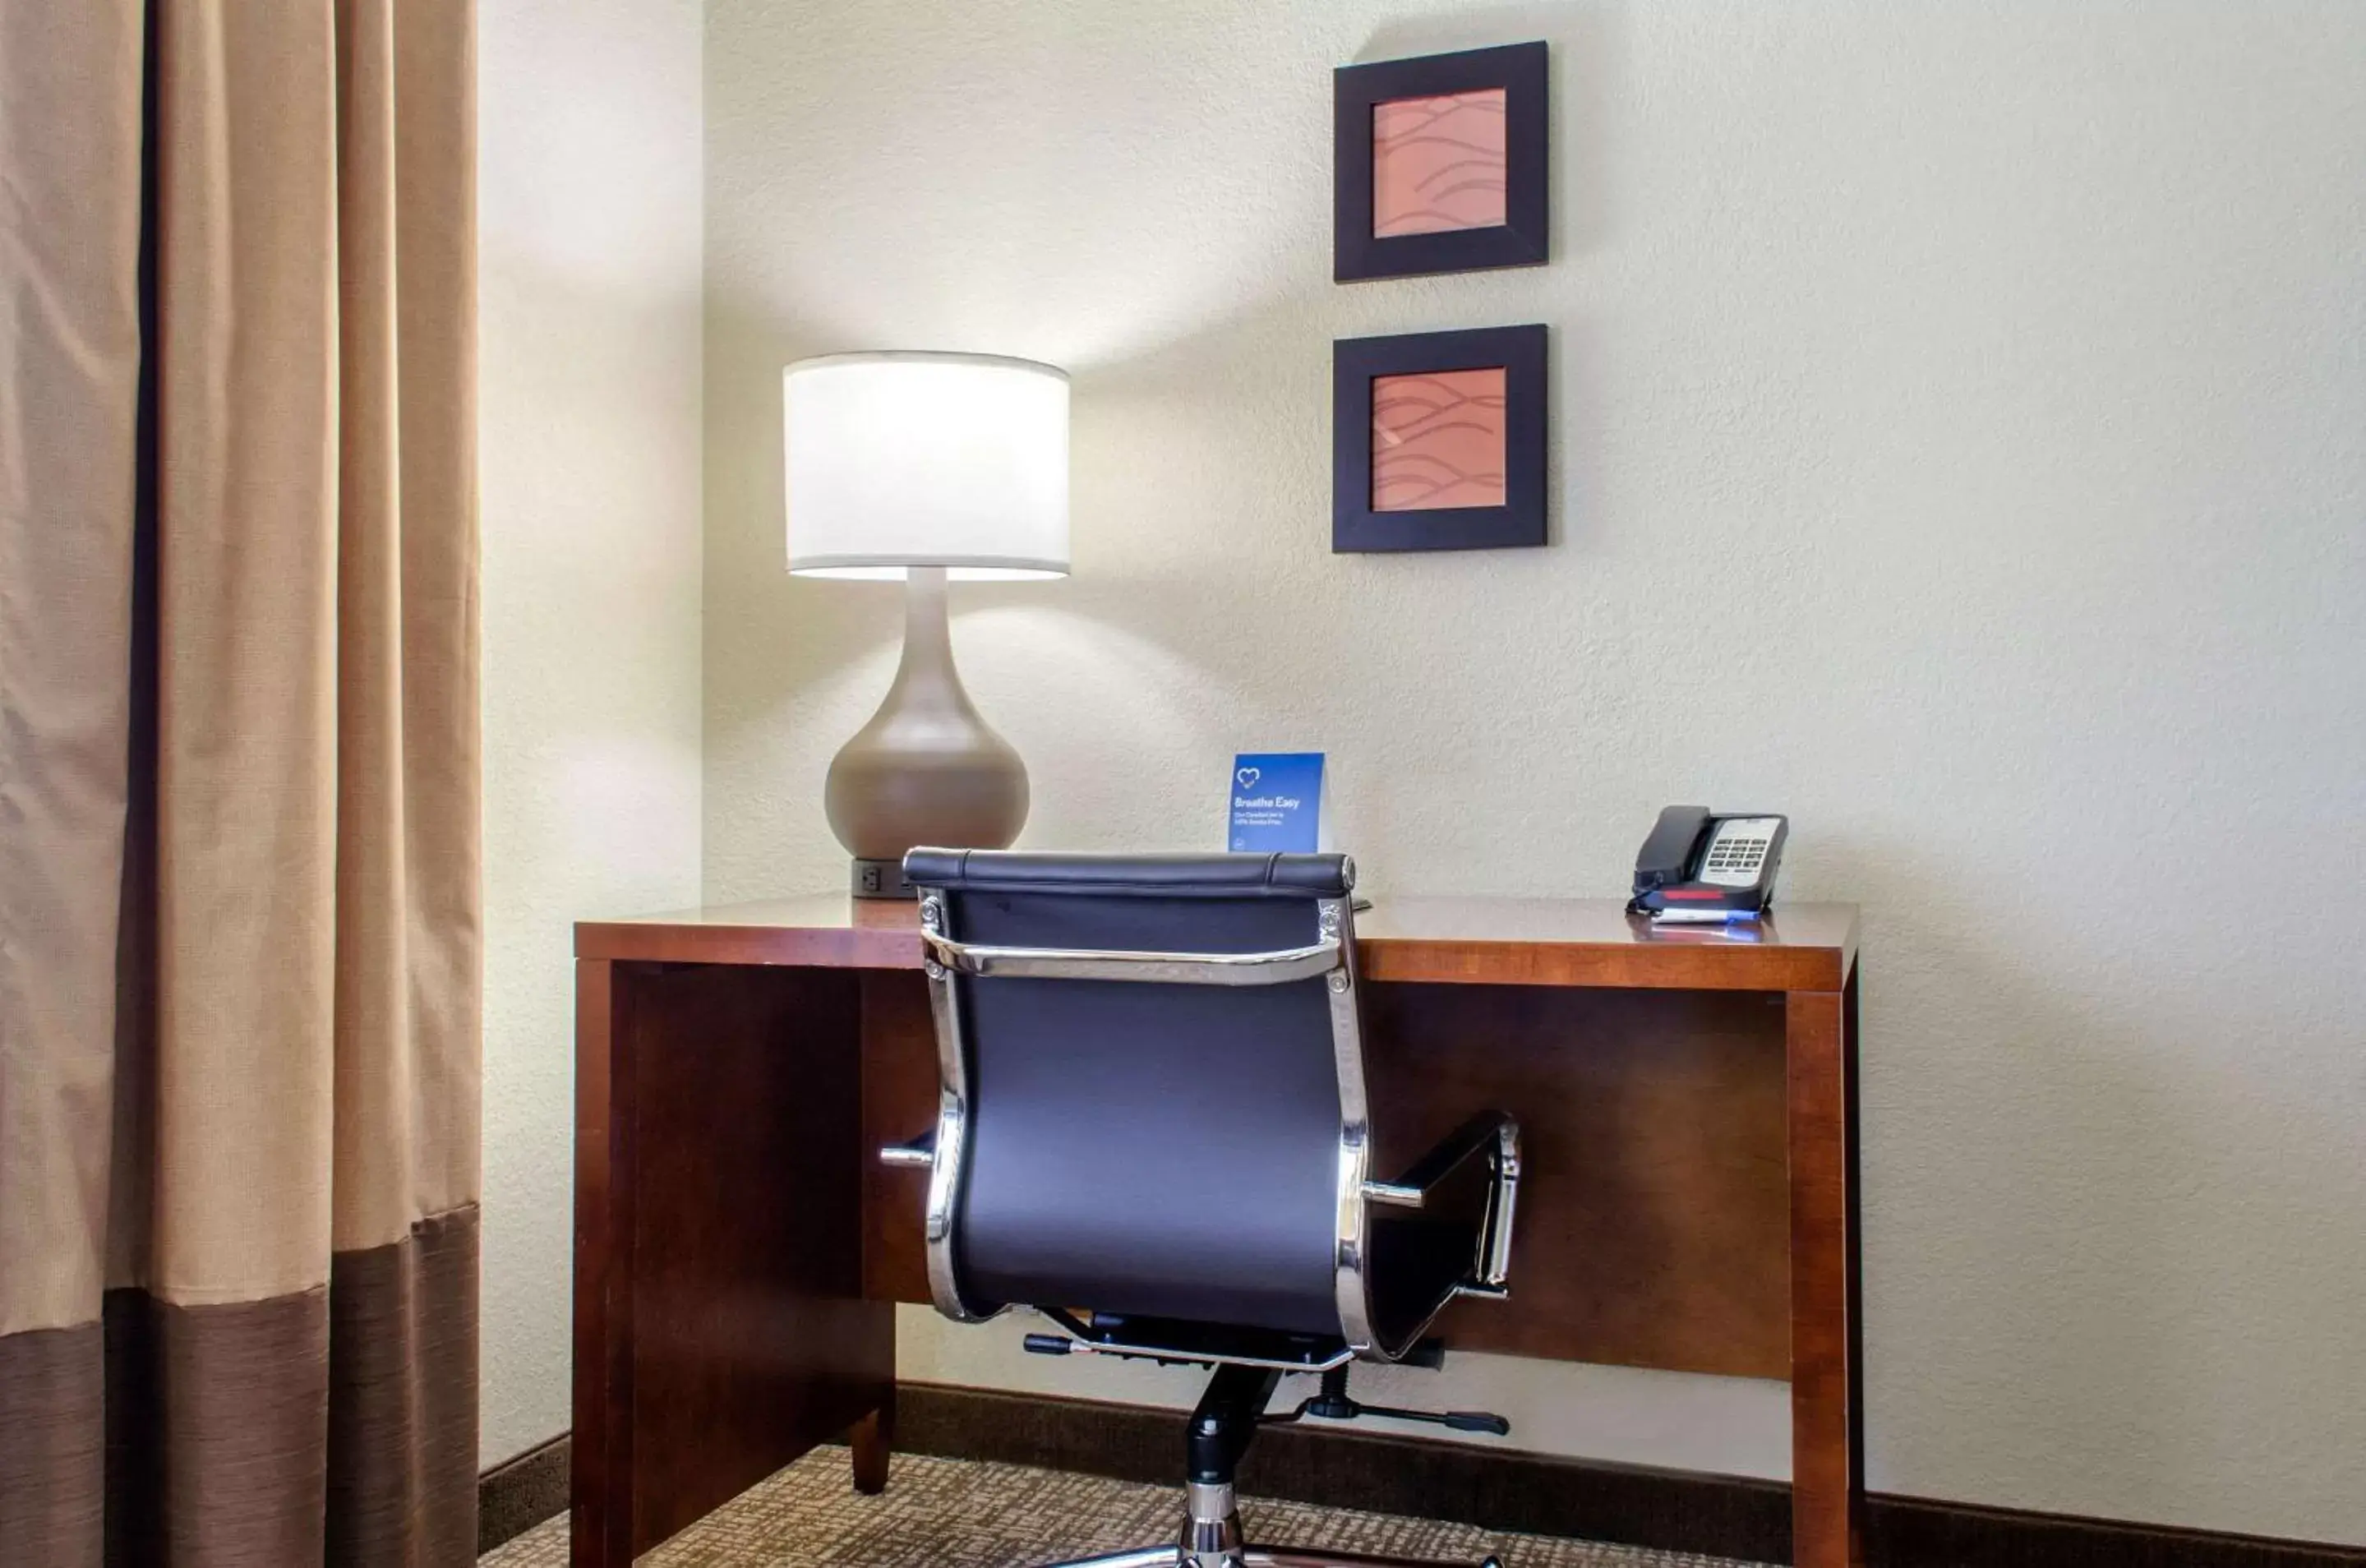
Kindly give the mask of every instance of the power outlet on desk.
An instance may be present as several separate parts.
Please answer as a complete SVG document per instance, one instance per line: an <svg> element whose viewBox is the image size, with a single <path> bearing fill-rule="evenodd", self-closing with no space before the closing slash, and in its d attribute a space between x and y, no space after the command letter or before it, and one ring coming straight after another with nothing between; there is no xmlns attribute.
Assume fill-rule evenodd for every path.
<svg viewBox="0 0 2366 1568"><path fill-rule="evenodd" d="M900 900L914 897L913 890L903 875L900 857L893 859L855 858L851 863L850 886L854 897L864 899Z"/></svg>

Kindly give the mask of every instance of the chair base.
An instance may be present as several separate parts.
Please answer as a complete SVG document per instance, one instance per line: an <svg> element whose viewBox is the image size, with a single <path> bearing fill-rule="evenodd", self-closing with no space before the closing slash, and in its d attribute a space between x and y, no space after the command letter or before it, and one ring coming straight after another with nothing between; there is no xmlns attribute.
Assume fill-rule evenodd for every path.
<svg viewBox="0 0 2366 1568"><path fill-rule="evenodd" d="M1471 1564L1449 1564L1423 1560L1376 1557L1334 1551L1249 1546L1220 1561L1222 1568L1474 1568ZM1201 1568L1189 1561L1181 1548L1168 1545L1072 1561L1047 1568ZM1501 1560L1492 1555L1476 1563L1475 1568L1503 1568Z"/></svg>
<svg viewBox="0 0 2366 1568"><path fill-rule="evenodd" d="M1248 1545L1245 1542L1234 1486L1236 1468L1260 1426L1317 1414L1343 1420L1366 1412L1347 1396L1345 1369L1324 1374L1324 1394L1282 1417L1265 1414L1283 1373L1274 1366L1218 1365L1188 1426L1187 1456L1189 1476L1184 1521L1176 1543L1066 1562L1052 1568L1504 1568L1493 1555L1477 1564L1458 1565L1315 1550ZM1500 1418L1472 1413L1465 1418L1490 1422L1489 1429L1501 1429Z"/></svg>
<svg viewBox="0 0 2366 1568"><path fill-rule="evenodd" d="M1055 1568L1504 1568L1499 1559L1491 1555L1475 1565L1460 1565L1315 1550L1244 1544L1234 1493L1231 1484L1193 1482L1189 1490L1189 1505L1177 1544L1139 1549L1058 1564Z"/></svg>

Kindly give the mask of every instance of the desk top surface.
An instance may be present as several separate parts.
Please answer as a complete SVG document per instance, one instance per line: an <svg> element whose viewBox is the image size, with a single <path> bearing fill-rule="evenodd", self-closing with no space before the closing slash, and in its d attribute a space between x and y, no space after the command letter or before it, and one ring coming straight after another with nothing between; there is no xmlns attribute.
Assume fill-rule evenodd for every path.
<svg viewBox="0 0 2366 1568"><path fill-rule="evenodd" d="M1659 928L1626 913L1620 900L1408 897L1382 898L1356 917L1358 960L1364 976L1376 981L1742 990L1839 990L1846 982L1856 955L1858 911L1853 904L1783 904L1755 930L1735 934L1711 928ZM823 894L621 919L581 921L576 927L576 956L599 960L916 970L921 962L915 904Z"/></svg>

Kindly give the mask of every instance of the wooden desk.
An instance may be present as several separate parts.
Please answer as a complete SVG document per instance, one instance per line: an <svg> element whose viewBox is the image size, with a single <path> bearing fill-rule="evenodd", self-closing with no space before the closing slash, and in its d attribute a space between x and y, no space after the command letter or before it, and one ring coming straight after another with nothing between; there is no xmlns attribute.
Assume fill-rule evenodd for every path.
<svg viewBox="0 0 2366 1568"><path fill-rule="evenodd" d="M1522 1122L1525 1169L1509 1302L1456 1303L1436 1329L1451 1346L1538 1357L1786 1379L1793 1386L1794 1561L1805 1568L1857 1568L1862 1513L1856 1152L1856 912L1849 906L1786 906L1755 942L1651 930L1610 901L1390 899L1358 919L1378 1168L1390 1169L1479 1108L1506 1109ZM884 1484L894 1402L894 1303L927 1301L919 1234L925 1173L880 1168L872 1152L934 1124L935 1063L912 906L822 897L579 926L573 1562L616 1568L817 1444L853 1430L857 1485Z"/></svg>

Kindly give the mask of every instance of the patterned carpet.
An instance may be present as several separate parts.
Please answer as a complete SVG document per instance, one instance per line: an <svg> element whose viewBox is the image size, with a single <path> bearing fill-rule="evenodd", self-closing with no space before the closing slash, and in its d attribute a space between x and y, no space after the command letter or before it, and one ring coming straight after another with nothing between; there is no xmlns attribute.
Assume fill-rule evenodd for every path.
<svg viewBox="0 0 2366 1568"><path fill-rule="evenodd" d="M846 1450L828 1447L779 1472L641 1560L651 1568L1026 1568L1067 1558L1147 1545L1171 1538L1180 1520L1181 1489L1132 1484L1051 1471L898 1455L885 1494L865 1498L850 1488ZM1507 1568L1740 1568L1716 1559L1482 1530L1471 1527L1253 1500L1244 1502L1245 1523L1252 1541L1474 1563L1490 1551L1502 1554ZM565 1568L567 1518L561 1515L480 1559L480 1568Z"/></svg>

